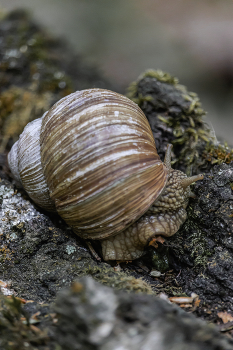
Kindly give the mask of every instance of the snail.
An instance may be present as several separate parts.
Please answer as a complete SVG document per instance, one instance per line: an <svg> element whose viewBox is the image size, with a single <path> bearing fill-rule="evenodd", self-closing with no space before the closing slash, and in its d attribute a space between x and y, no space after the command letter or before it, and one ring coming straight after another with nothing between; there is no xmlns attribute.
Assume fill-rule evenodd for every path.
<svg viewBox="0 0 233 350"><path fill-rule="evenodd" d="M101 240L103 259L123 261L136 259L145 253L145 247L159 236L167 237L175 234L187 216L185 209L192 194L190 184L203 178L203 175L188 177L182 172L171 168L171 144L168 148L163 163L158 156L152 132L146 117L137 104L120 94L105 89L89 89L75 92L63 98L52 106L42 117L31 122L27 125L8 155L8 163L15 180L22 185L32 200L38 205L48 211L56 211L79 236L87 240Z"/></svg>

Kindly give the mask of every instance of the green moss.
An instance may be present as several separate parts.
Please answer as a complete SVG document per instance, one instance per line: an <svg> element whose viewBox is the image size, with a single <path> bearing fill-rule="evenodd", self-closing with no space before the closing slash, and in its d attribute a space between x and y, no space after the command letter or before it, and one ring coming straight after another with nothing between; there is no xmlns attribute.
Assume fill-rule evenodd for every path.
<svg viewBox="0 0 233 350"><path fill-rule="evenodd" d="M0 295L0 327L1 349L16 350L22 350L26 348L32 350L39 345L45 345L48 339L47 331L42 331L38 328L36 328L37 332L29 325L34 322L29 317L22 307L23 299L17 298L13 296L7 297Z"/></svg>
<svg viewBox="0 0 233 350"><path fill-rule="evenodd" d="M221 144L217 143L215 138L206 124L203 118L206 113L202 108L200 100L197 94L193 92L189 92L185 86L179 84L178 79L165 72L158 70L149 70L140 75L138 79L129 86L128 91L128 96L140 106L150 121L153 113L153 124L158 128L154 130L156 135L157 129L164 130L164 134L161 139L173 144L173 149L176 157L172 162L175 167L185 170L188 175L198 173L201 171L208 171L213 164L230 163L233 159L233 149L226 144ZM158 86L157 82L163 83Z"/></svg>
<svg viewBox="0 0 233 350"><path fill-rule="evenodd" d="M152 78L156 78L158 81L174 85L177 85L179 82L178 78L174 77L168 73L161 70L157 70L149 69L147 70L139 76L138 80L140 80L146 77Z"/></svg>
<svg viewBox="0 0 233 350"><path fill-rule="evenodd" d="M150 285L145 281L141 278L136 278L128 275L124 272L119 271L119 272L115 271L112 267L107 264L102 263L101 266L91 265L84 269L83 274L86 275L91 275L94 279L103 284L113 288L141 293L154 294Z"/></svg>
<svg viewBox="0 0 233 350"><path fill-rule="evenodd" d="M232 160L233 162L233 149L228 146L226 142L224 145L220 144L215 144L208 142L202 154L203 159L204 159L212 164L218 164L225 163L229 164Z"/></svg>
<svg viewBox="0 0 233 350"><path fill-rule="evenodd" d="M144 102L150 101L154 101L153 100L152 96L148 95L144 96L142 94L138 94L138 97L131 98L131 100L135 102L140 107L142 106Z"/></svg>
<svg viewBox="0 0 233 350"><path fill-rule="evenodd" d="M189 92L185 86L179 84L178 79L165 72L158 70L149 70L140 75L138 79L129 86L127 95L140 106L151 123L152 129L156 138L160 133L159 142L172 143L176 158L172 160L176 167L186 171L187 175L198 173L198 168L201 164L200 159L200 149L203 149L205 144L209 142L213 143L215 142L210 131L206 125L203 118L206 113L201 107L201 103L197 94L193 92ZM157 145L158 151L160 152L159 145ZM161 148L166 149L166 144Z"/></svg>

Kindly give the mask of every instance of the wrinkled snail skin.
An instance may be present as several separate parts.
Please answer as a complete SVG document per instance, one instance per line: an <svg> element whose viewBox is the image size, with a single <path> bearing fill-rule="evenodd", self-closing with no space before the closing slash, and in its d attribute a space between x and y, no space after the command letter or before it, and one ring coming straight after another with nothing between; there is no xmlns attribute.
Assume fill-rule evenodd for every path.
<svg viewBox="0 0 233 350"><path fill-rule="evenodd" d="M114 236L102 241L102 250L105 260L117 260L121 261L137 259L146 253L144 249L154 237L159 236L169 237L176 233L187 217L186 208L190 197L194 197L189 185L193 182L203 179L203 175L199 175L188 178L183 172L169 168L169 172L167 184L162 193L143 216L137 220L134 224L122 232Z"/></svg>
<svg viewBox="0 0 233 350"><path fill-rule="evenodd" d="M73 231L83 238L101 240L103 256L104 260L133 260L144 254L144 249L152 238L158 235L169 236L175 233L186 218L186 207L191 193L189 185L193 182L201 179L202 175L190 178L181 172L171 169L170 161L171 155L171 146L168 147L164 162L161 161L157 153L153 136L148 121L139 107L126 97L111 91L100 89L88 89L70 94L59 101L40 118L28 124L8 155L8 162L13 175L18 184L22 185L34 202L48 211L56 211L72 227Z"/></svg>

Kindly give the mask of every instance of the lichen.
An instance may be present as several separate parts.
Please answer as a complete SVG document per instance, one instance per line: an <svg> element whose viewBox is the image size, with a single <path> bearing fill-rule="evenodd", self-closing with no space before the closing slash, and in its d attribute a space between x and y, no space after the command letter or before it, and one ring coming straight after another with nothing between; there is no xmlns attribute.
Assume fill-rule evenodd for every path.
<svg viewBox="0 0 233 350"><path fill-rule="evenodd" d="M73 254L76 250L76 248L75 247L71 245L67 245L66 247L66 251L68 255Z"/></svg>

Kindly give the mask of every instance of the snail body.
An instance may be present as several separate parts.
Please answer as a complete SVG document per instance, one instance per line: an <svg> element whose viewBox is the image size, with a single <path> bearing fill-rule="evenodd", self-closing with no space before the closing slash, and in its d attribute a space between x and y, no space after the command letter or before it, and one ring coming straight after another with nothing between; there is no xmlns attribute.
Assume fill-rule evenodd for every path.
<svg viewBox="0 0 233 350"><path fill-rule="evenodd" d="M28 124L8 155L8 162L14 177L24 188L33 201L48 211L56 211L72 227L73 231L83 238L101 240L104 260L132 260L144 254L144 248L153 236L160 235L169 236L175 233L186 218L185 210L191 193L189 185L203 176L191 177L170 168L170 147L163 163L157 153L153 136L148 121L139 107L129 99L117 93L101 89L88 89L70 94L59 101L40 118ZM179 200L174 196L177 191Z"/></svg>

